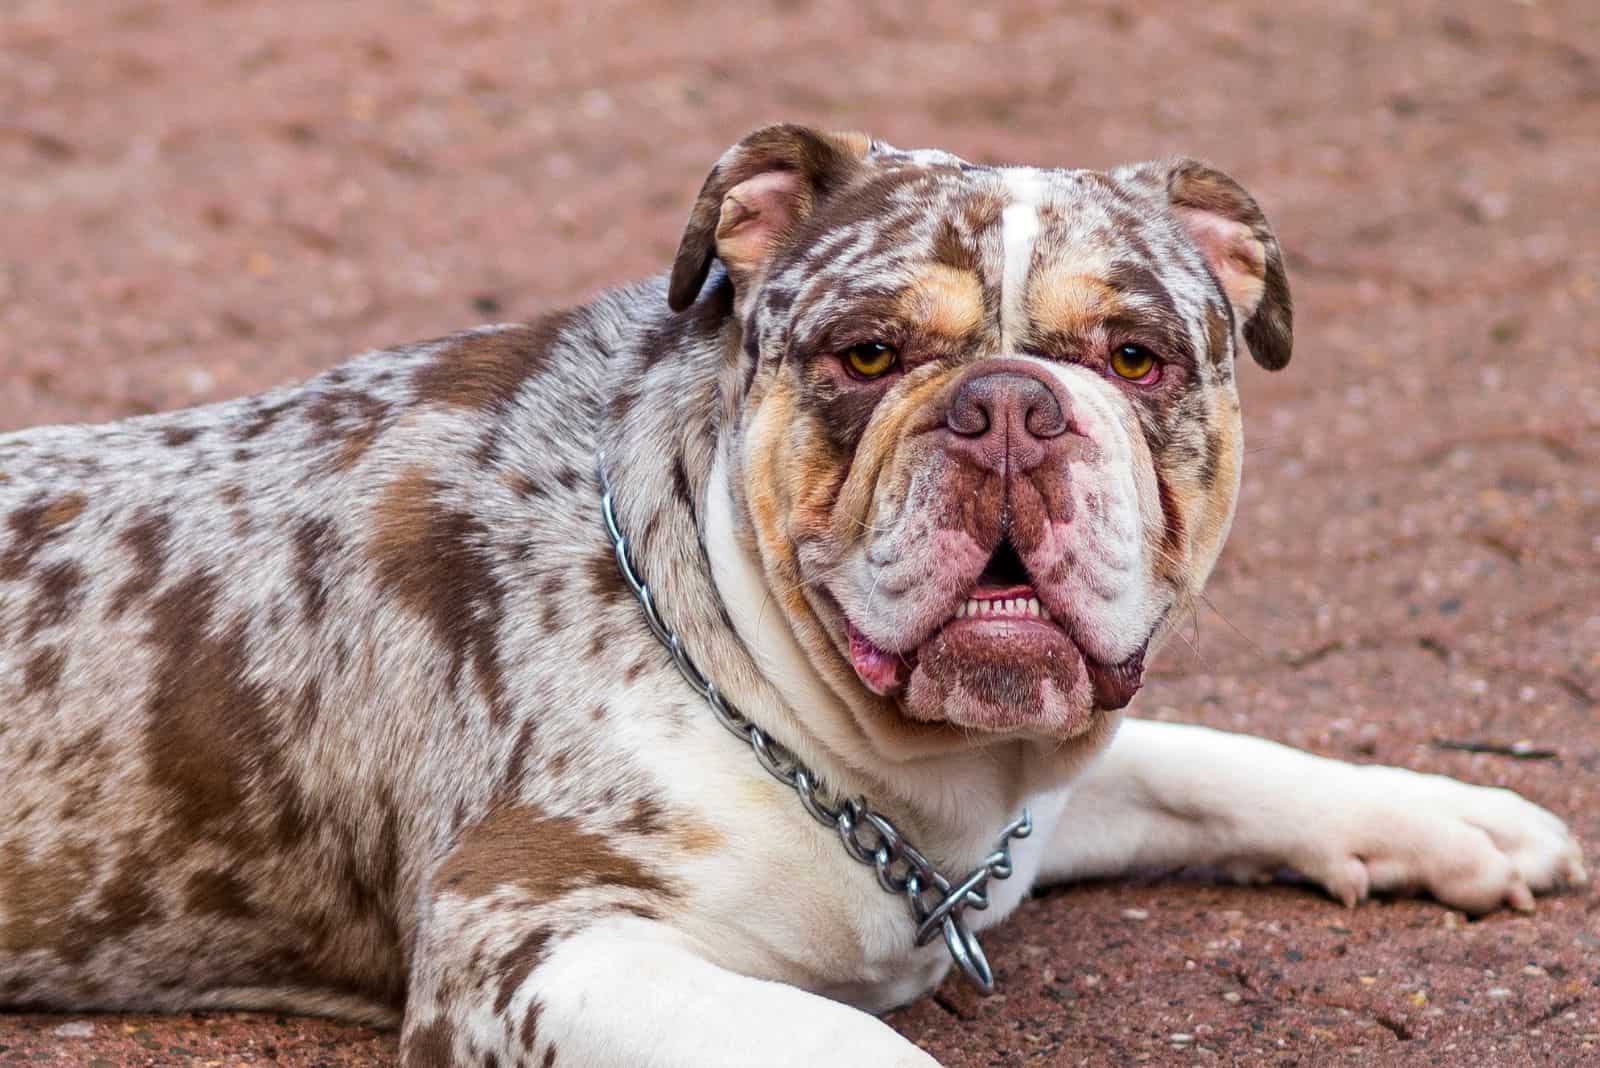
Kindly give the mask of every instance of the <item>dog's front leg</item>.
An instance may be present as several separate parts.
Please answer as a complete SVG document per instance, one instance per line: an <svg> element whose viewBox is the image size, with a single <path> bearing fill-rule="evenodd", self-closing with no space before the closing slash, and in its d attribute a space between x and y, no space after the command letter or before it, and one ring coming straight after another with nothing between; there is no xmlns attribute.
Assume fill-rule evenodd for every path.
<svg viewBox="0 0 1600 1068"><path fill-rule="evenodd" d="M1309 754L1262 739L1187 725L1126 720L1108 751L1078 779L1052 839L1041 877L1047 880L1108 876L1138 869L1217 865L1239 878L1262 878L1283 867L1294 868L1351 906L1375 891L1426 891L1444 903L1475 913L1507 905L1531 910L1534 893L1586 881L1580 849L1558 817L1509 791L1472 786L1448 778L1389 767L1354 765Z"/></svg>
<svg viewBox="0 0 1600 1068"><path fill-rule="evenodd" d="M680 1068L842 1065L936 1068L938 1062L870 1015L788 985L741 976L709 962L667 924L622 913L597 919L564 938L520 908L500 910L448 899L436 902L413 969L402 1039L402 1068L446 1068L457 1065L529 1066L580 1065L596 1068Z"/></svg>

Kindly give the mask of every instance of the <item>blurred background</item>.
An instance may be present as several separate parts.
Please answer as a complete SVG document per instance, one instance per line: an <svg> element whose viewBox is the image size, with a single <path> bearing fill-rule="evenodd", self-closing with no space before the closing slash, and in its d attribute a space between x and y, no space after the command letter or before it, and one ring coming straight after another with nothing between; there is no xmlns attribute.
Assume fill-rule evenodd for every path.
<svg viewBox="0 0 1600 1068"><path fill-rule="evenodd" d="M976 161L1100 167L1172 152L1209 157L1257 195L1286 246L1298 320L1295 360L1281 375L1242 370L1248 461L1236 532L1210 589L1214 606L1163 652L1141 713L1259 732L1347 759L1383 760L1516 787L1572 821L1595 853L1600 837L1600 6L1589 0L1390 4L1257 0L1190 5L774 0L770 3L236 0L0 0L0 427L102 419L220 399L310 375L359 350L529 315L666 266L696 188L721 150L753 126L778 118L867 131L901 146L939 145ZM1576 1064L1600 1059L1600 898L1580 892L1477 923L1421 902L1380 903L1349 914L1301 887L1237 890L1193 878L1049 892L987 942L1004 996L979 1002L955 985L893 1019L950 1064ZM386 1063L388 1036L257 1016L190 1019L0 1017L0 1064L22 1055L62 1063ZM1440 748L1439 741L1550 750L1542 760Z"/></svg>

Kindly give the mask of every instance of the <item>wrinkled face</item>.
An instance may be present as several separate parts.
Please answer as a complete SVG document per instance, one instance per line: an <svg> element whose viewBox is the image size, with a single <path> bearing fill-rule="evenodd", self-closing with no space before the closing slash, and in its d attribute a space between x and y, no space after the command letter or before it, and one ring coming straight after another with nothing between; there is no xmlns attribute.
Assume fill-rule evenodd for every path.
<svg viewBox="0 0 1600 1068"><path fill-rule="evenodd" d="M737 478L771 589L813 660L855 688L869 714L981 732L1063 739L1086 733L1139 690L1146 654L1197 594L1222 545L1238 486L1241 438L1233 371L1235 306L1184 218L1147 174L973 167L941 153L901 153L876 146L852 184L817 205L740 297L748 351L756 361L744 409Z"/></svg>

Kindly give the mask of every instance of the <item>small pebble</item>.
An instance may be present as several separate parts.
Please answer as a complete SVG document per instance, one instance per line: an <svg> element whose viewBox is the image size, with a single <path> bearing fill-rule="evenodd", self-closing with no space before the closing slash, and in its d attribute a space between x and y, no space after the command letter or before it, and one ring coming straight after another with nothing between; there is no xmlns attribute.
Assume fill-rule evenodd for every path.
<svg viewBox="0 0 1600 1068"><path fill-rule="evenodd" d="M1508 988L1500 987L1490 988L1487 992L1487 996L1494 999L1504 999L1511 997L1511 992Z"/></svg>
<svg viewBox="0 0 1600 1068"><path fill-rule="evenodd" d="M1126 908L1121 911L1122 917L1129 920L1142 921L1149 918L1149 914L1148 910L1137 908Z"/></svg>
<svg viewBox="0 0 1600 1068"><path fill-rule="evenodd" d="M86 1021L72 1021L55 1027L52 1031L54 1035L67 1038L83 1038L92 1037L94 1033L94 1028L92 1024Z"/></svg>
<svg viewBox="0 0 1600 1068"><path fill-rule="evenodd" d="M1242 1000L1242 996L1238 993L1230 990L1222 995L1223 1000L1231 1004L1239 1004Z"/></svg>

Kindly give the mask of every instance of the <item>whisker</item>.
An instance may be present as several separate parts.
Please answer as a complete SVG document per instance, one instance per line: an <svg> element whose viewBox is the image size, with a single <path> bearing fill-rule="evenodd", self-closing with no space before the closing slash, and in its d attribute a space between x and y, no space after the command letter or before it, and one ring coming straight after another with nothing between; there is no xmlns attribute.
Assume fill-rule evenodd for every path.
<svg viewBox="0 0 1600 1068"><path fill-rule="evenodd" d="M1266 660L1270 660L1271 656L1264 647L1263 647L1230 620L1210 599L1203 591L1197 591L1197 596L1213 612L1237 635L1242 639L1260 656Z"/></svg>

